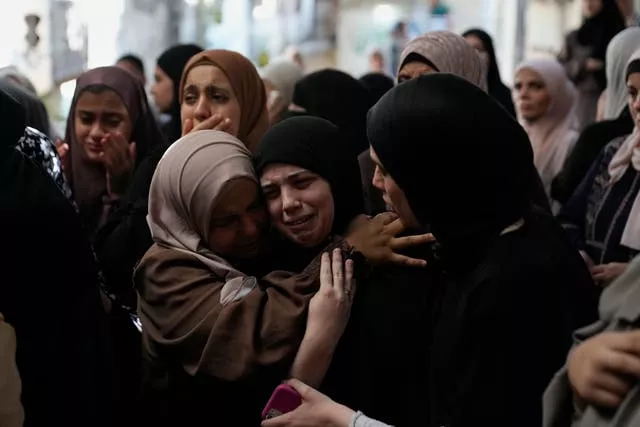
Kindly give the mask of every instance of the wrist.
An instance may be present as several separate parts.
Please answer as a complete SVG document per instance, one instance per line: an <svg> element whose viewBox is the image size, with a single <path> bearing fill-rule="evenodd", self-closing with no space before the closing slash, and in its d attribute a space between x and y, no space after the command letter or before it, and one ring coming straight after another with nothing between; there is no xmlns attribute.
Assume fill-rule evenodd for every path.
<svg viewBox="0 0 640 427"><path fill-rule="evenodd" d="M345 406L334 402L332 402L332 406L331 410L328 414L329 417L328 421L328 425L335 427L350 427L352 420L356 413L356 412Z"/></svg>

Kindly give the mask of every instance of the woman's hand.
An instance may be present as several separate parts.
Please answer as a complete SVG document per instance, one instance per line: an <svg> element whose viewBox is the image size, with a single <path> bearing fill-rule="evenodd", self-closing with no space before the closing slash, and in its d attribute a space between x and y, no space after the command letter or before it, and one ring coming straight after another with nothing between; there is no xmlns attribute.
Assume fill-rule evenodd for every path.
<svg viewBox="0 0 640 427"><path fill-rule="evenodd" d="M114 132L106 135L101 142L103 150L100 156L106 170L107 176L107 191L109 195L115 196L124 194L128 186L135 167L136 155L136 142L129 143L120 132Z"/></svg>
<svg viewBox="0 0 640 427"><path fill-rule="evenodd" d="M262 427L316 427L320 426L327 427L348 427L355 413L354 411L333 401L328 397L299 381L293 379L286 382L291 386L302 396L302 405L293 411L262 422Z"/></svg>
<svg viewBox="0 0 640 427"><path fill-rule="evenodd" d="M624 273L629 263L609 263L593 266L591 269L591 273L594 280L599 284L603 286L607 286L608 285Z"/></svg>
<svg viewBox="0 0 640 427"><path fill-rule="evenodd" d="M320 289L310 301L307 323L307 335L315 337L321 337L336 344L342 335L349 319L356 287L353 275L353 260L347 260L343 263L341 249L336 249L331 256L327 253L322 254L320 273Z"/></svg>
<svg viewBox="0 0 640 427"><path fill-rule="evenodd" d="M395 213L383 213L371 219L362 215L353 220L349 226L345 239L347 243L365 256L371 262L375 264L391 263L415 267L426 267L426 261L421 259L415 259L395 252L409 247L420 245L436 241L432 234L428 234L400 237L394 237L406 229Z"/></svg>
<svg viewBox="0 0 640 427"><path fill-rule="evenodd" d="M626 331L624 332L606 332L589 339L572 350L568 359L568 377L576 395L590 405L611 408L617 408L624 399L631 388L640 378L640 331Z"/></svg>
<svg viewBox="0 0 640 427"><path fill-rule="evenodd" d="M190 133L202 130L217 130L225 132L229 132L231 128L231 120L227 118L223 118L220 114L214 114L196 125L195 126L193 118L188 118L183 121L182 128L182 137Z"/></svg>
<svg viewBox="0 0 640 427"><path fill-rule="evenodd" d="M62 140L61 139L57 139L55 143L56 149L61 162L62 168L64 171L67 163L67 155L69 151L69 145Z"/></svg>

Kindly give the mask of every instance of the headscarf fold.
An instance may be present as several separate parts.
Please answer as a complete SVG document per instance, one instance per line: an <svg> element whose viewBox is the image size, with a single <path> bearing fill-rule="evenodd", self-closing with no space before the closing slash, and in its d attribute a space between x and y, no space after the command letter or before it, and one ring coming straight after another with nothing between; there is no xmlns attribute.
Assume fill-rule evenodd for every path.
<svg viewBox="0 0 640 427"><path fill-rule="evenodd" d="M567 77L564 69L557 61L550 59L533 59L524 62L517 67L516 74L524 69L532 70L538 74L543 81L551 99L549 109L543 116L533 123L529 123L521 119L521 123L528 133L534 153L534 162L542 180L547 195L549 195L552 181L562 168L565 160L572 149L579 135L576 129L577 120L575 104L577 97L577 93L573 85Z"/></svg>
<svg viewBox="0 0 640 427"><path fill-rule="evenodd" d="M465 258L464 252L471 252L476 248L482 248L486 241L496 237L507 227L515 223L530 211L531 177L533 154L525 131L492 97L466 80L451 74L433 73L402 83L386 94L370 111L367 122L368 134L372 147L386 170L404 192L410 206L421 225L430 225L435 236L445 249L456 252Z"/></svg>
<svg viewBox="0 0 640 427"><path fill-rule="evenodd" d="M209 249L207 241L212 212L230 182L235 179L246 178L258 183L253 170L249 151L238 139L226 133L212 130L204 130L189 134L179 140L168 149L158 164L152 180L149 198L149 212L147 219L153 240L156 243L196 257L212 271L227 281L243 275L222 258ZM227 291L231 288L225 286Z"/></svg>
<svg viewBox="0 0 640 427"><path fill-rule="evenodd" d="M236 52L225 50L207 50L192 57L184 68L180 85L179 97L182 101L184 87L189 71L199 65L212 65L218 67L227 77L239 102L241 110L238 139L244 143L252 153L270 126L265 89L264 84L254 65L244 56Z"/></svg>
<svg viewBox="0 0 640 427"><path fill-rule="evenodd" d="M354 158L369 147L366 135L366 116L369 109L372 105L372 101L370 95L365 87L353 77L341 71L333 69L325 69L307 75L296 84L293 100L293 104L304 109L307 114L323 118L335 124L345 136L346 141Z"/></svg>
<svg viewBox="0 0 640 427"><path fill-rule="evenodd" d="M157 64L172 81L173 85L173 98L169 113L170 117L170 121L163 129L169 142L172 143L181 137L182 131L182 127L180 113L180 108L181 100L179 96L180 92L180 85L183 69L191 57L203 51L200 46L193 44L179 44L169 48L160 55L157 60Z"/></svg>
<svg viewBox="0 0 640 427"><path fill-rule="evenodd" d="M624 142L620 147L610 162L608 169L610 177L610 183L614 184L622 178L630 166L640 173L640 132L636 121L633 132ZM622 235L620 243L625 246L636 250L640 250L640 193L638 193L633 204ZM640 50L636 50L628 62L627 70L636 70L640 63Z"/></svg>
<svg viewBox="0 0 640 427"><path fill-rule="evenodd" d="M288 59L284 58L277 58L271 62L263 69L262 74L263 79L268 80L272 85L276 87L285 102L287 107L291 104L296 83L302 78L304 74L302 69L299 65Z"/></svg>
<svg viewBox="0 0 640 427"><path fill-rule="evenodd" d="M606 69L607 83L604 119L611 120L618 118L627 105L627 99L628 93L626 84L625 71L631 57L640 45L640 27L631 27L617 34L611 41L607 49L606 56Z"/></svg>
<svg viewBox="0 0 640 427"><path fill-rule="evenodd" d="M103 198L106 194L106 180L104 168L98 165L87 162L84 150L77 140L75 133L75 110L78 99L88 88L98 86L105 87L115 92L120 97L128 112L132 125L131 142L136 142L136 164L140 163L145 157L151 148L162 143L163 139L149 106L146 95L139 81L128 72L117 67L109 66L90 70L81 75L76 82L76 87L67 122L65 140L69 146L68 161L64 170L71 187L82 218L85 225L91 234L99 225L104 216L104 205Z"/></svg>
<svg viewBox="0 0 640 427"><path fill-rule="evenodd" d="M438 72L455 74L469 81L487 92L487 81L484 63L476 50L472 47L460 36L454 33L446 31L435 31L415 38L408 43L401 54L400 65L396 72L396 76L409 56L413 54L419 55L435 66Z"/></svg>

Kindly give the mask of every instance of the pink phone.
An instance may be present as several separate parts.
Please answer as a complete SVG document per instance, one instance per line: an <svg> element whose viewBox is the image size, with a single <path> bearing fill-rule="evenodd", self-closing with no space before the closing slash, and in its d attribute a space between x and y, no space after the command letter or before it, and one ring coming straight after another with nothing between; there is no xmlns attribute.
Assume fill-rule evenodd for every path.
<svg viewBox="0 0 640 427"><path fill-rule="evenodd" d="M292 387L283 383L276 388L262 413L262 418L266 420L267 419L274 418L283 414L293 411L302 404L302 400L300 394Z"/></svg>

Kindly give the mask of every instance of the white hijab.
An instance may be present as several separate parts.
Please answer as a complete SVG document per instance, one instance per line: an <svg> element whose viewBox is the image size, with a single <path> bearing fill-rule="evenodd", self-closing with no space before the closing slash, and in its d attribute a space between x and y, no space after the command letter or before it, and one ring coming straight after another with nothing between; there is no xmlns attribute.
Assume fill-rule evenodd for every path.
<svg viewBox="0 0 640 427"><path fill-rule="evenodd" d="M610 184L614 184L622 178L630 166L635 170L640 172L640 132L636 122L632 134L625 141L618 150L610 162L608 169L610 177ZM640 191L636 196L627 220L621 239L620 244L636 250L640 250ZM633 62L640 60L640 50L636 50L629 60L627 66ZM627 76L626 68L623 77Z"/></svg>
<svg viewBox="0 0 640 427"><path fill-rule="evenodd" d="M634 53L640 46L640 27L631 27L619 33L612 39L607 48L606 57L606 67L607 85L604 118L608 120L616 119L626 107L627 103L626 70L629 60Z"/></svg>
<svg viewBox="0 0 640 427"><path fill-rule="evenodd" d="M525 68L537 73L543 81L551 97L550 106L545 115L533 123L528 123L520 117L520 122L527 132L533 148L535 166L539 173L547 195L550 195L552 181L561 170L579 135L576 129L577 118L576 113L576 105L577 93L573 85L567 77L564 68L554 59L533 59L524 62L517 67L516 74Z"/></svg>

